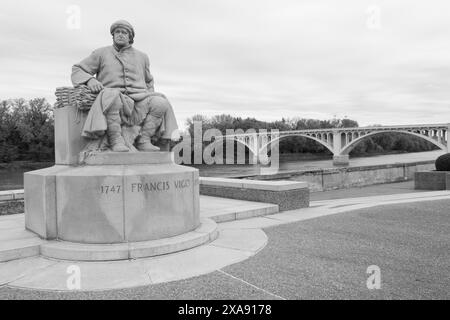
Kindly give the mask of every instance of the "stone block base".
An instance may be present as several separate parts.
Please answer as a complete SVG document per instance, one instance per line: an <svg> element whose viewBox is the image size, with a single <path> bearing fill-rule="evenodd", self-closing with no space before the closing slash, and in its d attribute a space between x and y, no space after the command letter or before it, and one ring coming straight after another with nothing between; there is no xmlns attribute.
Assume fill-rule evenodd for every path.
<svg viewBox="0 0 450 320"><path fill-rule="evenodd" d="M419 171L415 173L414 179L415 185L415 189L426 190L450 190L450 171Z"/></svg>
<svg viewBox="0 0 450 320"><path fill-rule="evenodd" d="M36 233L41 237L45 239L57 239L57 222L56 199L56 174L67 169L69 167L56 165L52 167L28 172L24 173L24 198L25 220L25 228Z"/></svg>

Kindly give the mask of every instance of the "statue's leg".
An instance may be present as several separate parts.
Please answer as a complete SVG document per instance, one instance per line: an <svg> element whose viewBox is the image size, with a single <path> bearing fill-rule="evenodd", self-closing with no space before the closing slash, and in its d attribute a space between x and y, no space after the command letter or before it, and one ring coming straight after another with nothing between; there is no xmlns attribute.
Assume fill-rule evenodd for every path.
<svg viewBox="0 0 450 320"><path fill-rule="evenodd" d="M119 95L108 109L105 115L107 122L107 131L108 141L111 147L111 150L115 152L126 152L130 150L126 147L125 142L122 136L120 111L122 106L120 102Z"/></svg>
<svg viewBox="0 0 450 320"><path fill-rule="evenodd" d="M141 135L138 142L137 147L140 151L156 151L161 150L156 146L151 143L151 138L155 135L161 124L164 116L167 111L170 107L169 102L165 98L157 96L149 97L148 106L148 112L144 120L141 130Z"/></svg>

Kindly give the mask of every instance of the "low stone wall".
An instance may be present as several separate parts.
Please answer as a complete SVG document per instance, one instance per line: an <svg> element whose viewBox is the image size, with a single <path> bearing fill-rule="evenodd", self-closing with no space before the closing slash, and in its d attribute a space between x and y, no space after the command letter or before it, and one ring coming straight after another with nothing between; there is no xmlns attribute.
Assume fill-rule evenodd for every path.
<svg viewBox="0 0 450 320"><path fill-rule="evenodd" d="M243 200L277 204L280 211L283 211L309 207L309 189L307 183L302 182L284 181L262 181L224 178L216 178L202 177L200 180L200 194L204 195Z"/></svg>
<svg viewBox="0 0 450 320"><path fill-rule="evenodd" d="M20 189L16 190L12 190L0 191L0 202L4 201L17 200L23 200L24 198L24 191L23 189Z"/></svg>
<svg viewBox="0 0 450 320"><path fill-rule="evenodd" d="M6 215L20 213L24 212L24 189L19 189L17 190L12 190L0 191L0 215Z"/></svg>
<svg viewBox="0 0 450 320"><path fill-rule="evenodd" d="M450 173L446 175L446 190L450 190Z"/></svg>
<svg viewBox="0 0 450 320"><path fill-rule="evenodd" d="M419 171L434 170L434 161L420 161L422 162L390 164L367 166L334 168L294 171L290 171L268 175L260 175L247 178L254 180L286 180L307 182L311 191L322 191L379 184L405 181L414 179L415 172Z"/></svg>

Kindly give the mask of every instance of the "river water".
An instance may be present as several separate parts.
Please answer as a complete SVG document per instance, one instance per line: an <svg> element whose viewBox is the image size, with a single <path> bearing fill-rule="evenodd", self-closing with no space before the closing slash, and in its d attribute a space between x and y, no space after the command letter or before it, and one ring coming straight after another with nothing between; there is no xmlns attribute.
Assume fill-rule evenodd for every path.
<svg viewBox="0 0 450 320"><path fill-rule="evenodd" d="M24 171L20 170L8 171L4 170L0 170L0 191L3 190L22 189L23 187L23 175Z"/></svg>
<svg viewBox="0 0 450 320"><path fill-rule="evenodd" d="M200 171L200 176L225 177L237 177L257 175L262 173L266 174L290 171L324 168L332 168L332 158L323 160L302 160L280 161L279 167L262 167L258 165L206 165L196 166ZM360 166L412 162L434 160L440 155L446 152L439 150L437 151L385 155L377 156L354 158L350 158L350 167ZM0 170L0 190L23 189L23 173L30 170L22 170Z"/></svg>

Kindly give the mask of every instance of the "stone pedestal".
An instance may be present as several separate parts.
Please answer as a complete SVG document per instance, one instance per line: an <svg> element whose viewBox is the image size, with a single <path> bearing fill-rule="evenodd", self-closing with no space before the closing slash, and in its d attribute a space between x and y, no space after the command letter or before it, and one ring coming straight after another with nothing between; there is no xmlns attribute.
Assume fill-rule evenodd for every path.
<svg viewBox="0 0 450 320"><path fill-rule="evenodd" d="M197 169L173 164L171 152L154 152L122 153L107 152L91 155L84 166L57 165L53 167L25 173L25 208L26 228L46 239L57 239L80 243L107 244L155 240L177 236L194 230L200 226L199 211L199 177Z"/></svg>
<svg viewBox="0 0 450 320"><path fill-rule="evenodd" d="M333 165L338 166L345 166L349 165L349 155L334 155L333 158Z"/></svg>

